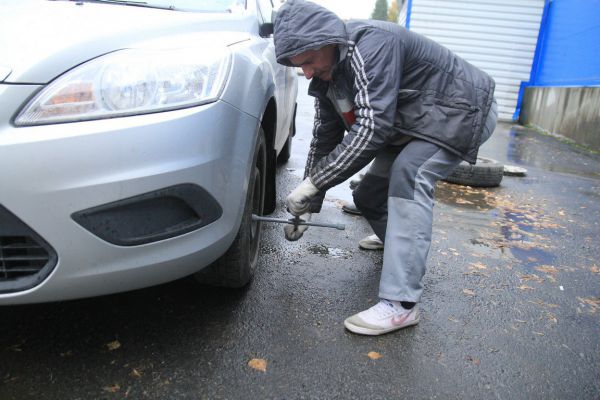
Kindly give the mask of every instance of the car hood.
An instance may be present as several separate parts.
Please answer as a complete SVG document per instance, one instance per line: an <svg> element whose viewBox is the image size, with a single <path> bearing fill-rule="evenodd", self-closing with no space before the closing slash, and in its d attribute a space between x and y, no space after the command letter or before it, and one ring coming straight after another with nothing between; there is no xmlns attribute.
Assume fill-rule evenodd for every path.
<svg viewBox="0 0 600 400"><path fill-rule="evenodd" d="M252 28L258 30L255 17L247 14L218 14L172 11L129 6L59 1L20 1L4 4L2 14L11 18L4 18L0 26L0 82L13 83L45 84L71 68L101 55L124 48L171 48L228 45L248 39Z"/></svg>

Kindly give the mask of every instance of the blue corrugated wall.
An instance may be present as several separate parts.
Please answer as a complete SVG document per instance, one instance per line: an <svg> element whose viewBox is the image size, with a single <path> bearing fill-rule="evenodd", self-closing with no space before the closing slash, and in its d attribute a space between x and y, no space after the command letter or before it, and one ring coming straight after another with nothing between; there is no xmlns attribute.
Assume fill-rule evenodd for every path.
<svg viewBox="0 0 600 400"><path fill-rule="evenodd" d="M566 86L571 87L600 86L600 0L547 0L541 25L536 52L529 82L524 82L521 86L521 90L514 119L518 119L524 89L528 86Z"/></svg>
<svg viewBox="0 0 600 400"><path fill-rule="evenodd" d="M541 40L538 44L537 54L530 84L538 86L587 86L600 85L600 0L553 0L548 2L547 18L542 28Z"/></svg>

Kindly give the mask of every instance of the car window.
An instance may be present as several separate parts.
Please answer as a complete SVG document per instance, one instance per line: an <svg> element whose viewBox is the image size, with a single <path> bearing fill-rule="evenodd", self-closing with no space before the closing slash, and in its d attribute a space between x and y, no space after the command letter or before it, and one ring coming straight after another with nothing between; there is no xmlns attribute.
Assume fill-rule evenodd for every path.
<svg viewBox="0 0 600 400"><path fill-rule="evenodd" d="M272 22L272 18L273 4L271 0L258 0L261 16L263 17L263 21L269 23L267 22Z"/></svg>
<svg viewBox="0 0 600 400"><path fill-rule="evenodd" d="M237 12L245 10L246 0L151 0L146 2L151 5L164 6L172 6L178 10L184 10L204 12Z"/></svg>

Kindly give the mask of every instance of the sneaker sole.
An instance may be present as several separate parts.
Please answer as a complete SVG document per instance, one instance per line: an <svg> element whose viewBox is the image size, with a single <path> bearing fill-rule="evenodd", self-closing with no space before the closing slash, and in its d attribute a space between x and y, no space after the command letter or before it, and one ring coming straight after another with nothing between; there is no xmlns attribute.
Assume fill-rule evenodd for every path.
<svg viewBox="0 0 600 400"><path fill-rule="evenodd" d="M381 245L364 245L360 243L359 244L359 248L366 250L383 250L385 246Z"/></svg>
<svg viewBox="0 0 600 400"><path fill-rule="evenodd" d="M406 328L418 324L421 318L418 315L417 318L409 323L405 325L398 327L389 328L384 330L374 330L354 325L344 320L344 326L350 331L357 334L372 336L376 336L385 334L394 331Z"/></svg>
<svg viewBox="0 0 600 400"><path fill-rule="evenodd" d="M353 208L349 208L345 206L342 206L342 211L349 214L356 215L362 215L362 212L359 210Z"/></svg>

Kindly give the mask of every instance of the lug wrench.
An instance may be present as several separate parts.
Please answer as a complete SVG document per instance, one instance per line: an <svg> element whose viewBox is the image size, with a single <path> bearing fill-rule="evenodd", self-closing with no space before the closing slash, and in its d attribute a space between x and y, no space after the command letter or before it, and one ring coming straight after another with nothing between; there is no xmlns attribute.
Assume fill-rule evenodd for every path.
<svg viewBox="0 0 600 400"><path fill-rule="evenodd" d="M267 217L259 216L252 213L252 221L270 222L288 224L292 224L296 228L300 225L320 227L332 228L340 230L345 230L345 225L341 224L332 224L313 222L309 222L302 220L298 215L294 218L286 219L282 219Z"/></svg>

